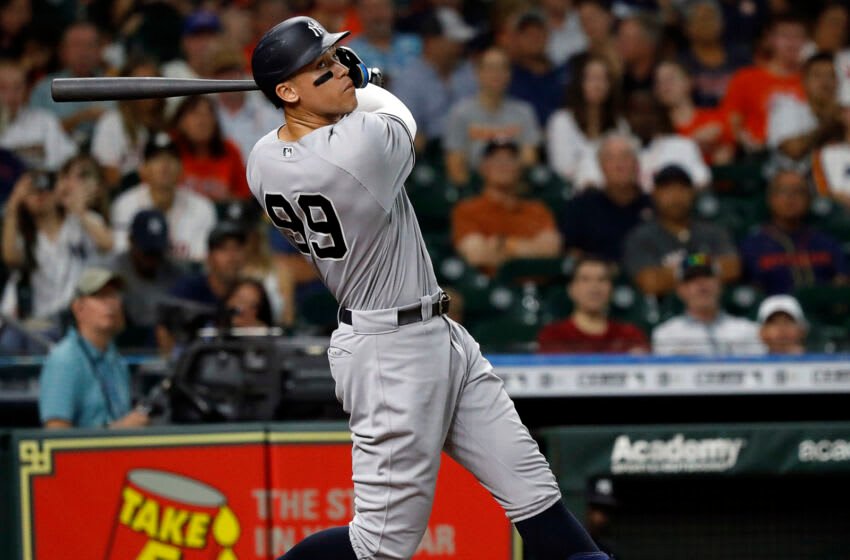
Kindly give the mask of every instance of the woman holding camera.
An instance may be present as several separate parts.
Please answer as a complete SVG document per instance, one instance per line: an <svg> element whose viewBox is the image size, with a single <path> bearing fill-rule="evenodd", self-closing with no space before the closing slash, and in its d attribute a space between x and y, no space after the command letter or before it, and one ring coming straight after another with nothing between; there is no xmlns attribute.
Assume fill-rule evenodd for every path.
<svg viewBox="0 0 850 560"><path fill-rule="evenodd" d="M74 287L84 266L94 257L107 253L112 249L112 234L103 217L89 208L100 192L98 175L87 172L88 164L83 164L79 157L67 161L55 179L47 173L33 171L26 174L17 182L4 209L2 240L2 255L5 265L16 272L7 284L2 303L4 313L20 319L33 319L32 328L53 336L59 335L60 317L74 297Z"/></svg>

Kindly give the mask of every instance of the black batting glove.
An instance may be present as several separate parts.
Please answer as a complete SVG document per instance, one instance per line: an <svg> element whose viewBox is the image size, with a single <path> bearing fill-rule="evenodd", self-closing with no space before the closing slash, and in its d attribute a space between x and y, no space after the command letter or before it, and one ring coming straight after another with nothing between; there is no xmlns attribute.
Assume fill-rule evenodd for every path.
<svg viewBox="0 0 850 560"><path fill-rule="evenodd" d="M343 46L339 46L336 50L337 57L341 63L349 69L349 74L356 88L364 88L369 83L376 85L381 86L383 82L383 76L381 70L377 68L368 68L359 57L351 48Z"/></svg>

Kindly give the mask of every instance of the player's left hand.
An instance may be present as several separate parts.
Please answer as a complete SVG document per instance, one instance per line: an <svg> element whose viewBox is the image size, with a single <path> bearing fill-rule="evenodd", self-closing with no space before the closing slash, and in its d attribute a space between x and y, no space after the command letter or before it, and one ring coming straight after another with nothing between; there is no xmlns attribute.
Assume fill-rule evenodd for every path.
<svg viewBox="0 0 850 560"><path fill-rule="evenodd" d="M377 68L368 68L356 53L350 47L340 46L336 50L336 54L340 62L349 69L349 74L356 88L363 88L370 83L381 86L383 82L383 76L381 70Z"/></svg>

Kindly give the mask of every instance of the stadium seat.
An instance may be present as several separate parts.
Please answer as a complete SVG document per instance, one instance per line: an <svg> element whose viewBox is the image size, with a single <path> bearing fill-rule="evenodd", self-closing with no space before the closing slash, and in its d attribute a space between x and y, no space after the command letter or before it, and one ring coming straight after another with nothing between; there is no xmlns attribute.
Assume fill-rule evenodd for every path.
<svg viewBox="0 0 850 560"><path fill-rule="evenodd" d="M807 317L810 321L826 326L834 326L846 328L850 325L850 286L817 285L798 289L792 294L797 298Z"/></svg>
<svg viewBox="0 0 850 560"><path fill-rule="evenodd" d="M305 330L329 331L337 326L337 319L338 305L334 297L326 290L322 290L306 297L302 304L298 308L299 322L303 322Z"/></svg>
<svg viewBox="0 0 850 560"><path fill-rule="evenodd" d="M441 266L443 277L455 279L445 284L458 290L463 298L465 319L470 321L493 316L496 312L490 300L493 287L490 278L474 269L465 265L459 257L453 257L445 261Z"/></svg>
<svg viewBox="0 0 850 560"><path fill-rule="evenodd" d="M808 352L823 353L845 352L850 351L850 326L846 327L833 325L827 325L810 321L810 326L806 342L806 348Z"/></svg>
<svg viewBox="0 0 850 560"><path fill-rule="evenodd" d="M434 188L445 184L446 180L442 168L426 162L419 162L414 167L409 177L407 187L408 191L420 189Z"/></svg>
<svg viewBox="0 0 850 560"><path fill-rule="evenodd" d="M726 165L713 166L711 170L713 182L713 190L724 193L753 194L763 192L766 183L763 172L764 163L766 159L764 155L754 155L738 160L733 163Z"/></svg>
<svg viewBox="0 0 850 560"><path fill-rule="evenodd" d="M496 274L496 280L506 284L516 285L531 281L538 284L563 283L566 279L567 265L565 258L557 258L529 259L514 259L507 262L500 267Z"/></svg>
<svg viewBox="0 0 850 560"><path fill-rule="evenodd" d="M648 332L659 323L676 314L678 310L674 303L679 301L674 297L663 298L660 302L656 296L645 295L634 287L627 284L616 284L612 293L611 302L609 313L612 318L633 324Z"/></svg>
<svg viewBox="0 0 850 560"><path fill-rule="evenodd" d="M759 305L764 298L763 293L754 287L746 284L727 286L724 290L721 304L723 309L730 314L755 320L757 315Z"/></svg>
<svg viewBox="0 0 850 560"><path fill-rule="evenodd" d="M440 277L439 264L447 258L454 255L454 250L451 244L451 240L449 234L445 231L441 232L433 232L423 233L423 239L435 269L436 274Z"/></svg>
<svg viewBox="0 0 850 560"><path fill-rule="evenodd" d="M842 206L831 199L826 197L817 197L812 202L811 207L810 220L815 226L832 235L841 242L846 243L850 242L850 212Z"/></svg>
<svg viewBox="0 0 850 560"><path fill-rule="evenodd" d="M540 308L541 323L545 324L567 318L573 312L573 304L567 293L565 285L552 285L544 288L541 297L541 310Z"/></svg>
<svg viewBox="0 0 850 560"><path fill-rule="evenodd" d="M713 222L727 229L736 241L740 241L767 218L767 211L763 195L759 193L747 196L733 196L725 195L721 196L711 192L704 192L699 195L695 205L695 210L698 217L704 220Z"/></svg>
<svg viewBox="0 0 850 560"><path fill-rule="evenodd" d="M509 288L505 286L496 285L491 288L488 299L493 315L470 324L470 331L485 351L496 352L526 352L535 350L537 333L544 323L540 295L535 285L528 284L521 288Z"/></svg>
<svg viewBox="0 0 850 560"><path fill-rule="evenodd" d="M450 225L451 209L460 197L457 189L444 183L438 183L430 188L421 188L409 189L408 193L423 232L446 232Z"/></svg>
<svg viewBox="0 0 850 560"><path fill-rule="evenodd" d="M540 200L552 211L556 218L561 214L567 202L573 195L573 189L571 185L563 180L549 168L543 165L538 165L529 169L526 174L526 180L530 190L526 194L528 197Z"/></svg>
<svg viewBox="0 0 850 560"><path fill-rule="evenodd" d="M529 352L536 350L536 340L538 331L542 325L536 321L526 322L522 321L518 322L513 318L502 318L475 324L470 327L470 331L480 345L483 351L492 353Z"/></svg>

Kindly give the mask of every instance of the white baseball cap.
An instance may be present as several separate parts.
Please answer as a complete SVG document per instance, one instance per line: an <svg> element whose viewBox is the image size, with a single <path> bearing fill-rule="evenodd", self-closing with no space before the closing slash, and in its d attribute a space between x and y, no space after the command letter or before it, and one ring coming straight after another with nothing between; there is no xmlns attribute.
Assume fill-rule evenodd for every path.
<svg viewBox="0 0 850 560"><path fill-rule="evenodd" d="M795 321L805 328L808 328L808 323L799 302L792 296L788 295L775 295L767 298L762 302L758 310L757 317L759 323L763 324L773 315L780 312L785 313L792 317Z"/></svg>

